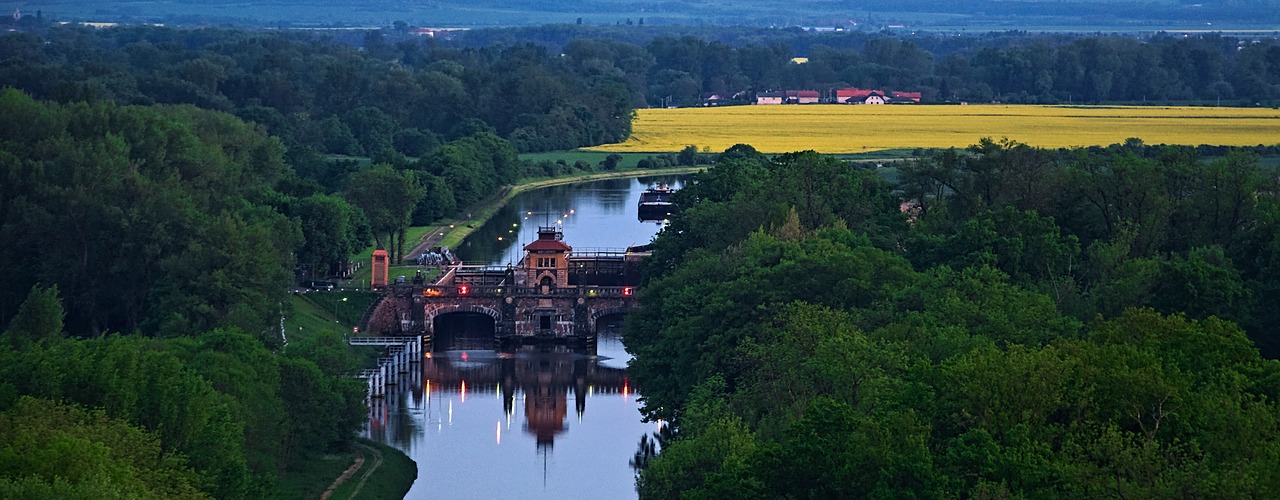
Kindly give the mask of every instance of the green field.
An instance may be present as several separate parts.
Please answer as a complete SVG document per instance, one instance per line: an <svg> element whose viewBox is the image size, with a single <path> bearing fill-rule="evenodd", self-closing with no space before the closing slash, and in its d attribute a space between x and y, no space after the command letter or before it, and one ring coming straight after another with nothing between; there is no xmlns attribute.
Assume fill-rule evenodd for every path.
<svg viewBox="0 0 1280 500"><path fill-rule="evenodd" d="M562 151L519 154L519 159L537 163L543 161L555 162L563 159L567 164L571 165L580 160L584 161L597 168L610 153L593 151L572 150ZM639 161L651 155L635 153L619 153L622 158L619 164L619 168L636 168Z"/></svg>

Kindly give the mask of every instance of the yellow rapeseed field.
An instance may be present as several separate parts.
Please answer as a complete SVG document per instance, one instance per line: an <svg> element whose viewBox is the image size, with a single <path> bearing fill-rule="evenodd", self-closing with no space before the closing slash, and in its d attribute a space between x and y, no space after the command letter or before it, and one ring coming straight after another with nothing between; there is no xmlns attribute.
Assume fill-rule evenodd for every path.
<svg viewBox="0 0 1280 500"><path fill-rule="evenodd" d="M623 143L604 145L589 149L610 152L675 152L693 144L701 150L721 151L737 143L749 144L762 152L775 153L810 149L825 153L857 153L887 149L965 147L984 137L1006 138L1040 147L1067 147L1115 144L1135 136L1148 144L1270 145L1280 143L1280 110L1259 108L996 105L753 105L715 108L639 109L631 138Z"/></svg>

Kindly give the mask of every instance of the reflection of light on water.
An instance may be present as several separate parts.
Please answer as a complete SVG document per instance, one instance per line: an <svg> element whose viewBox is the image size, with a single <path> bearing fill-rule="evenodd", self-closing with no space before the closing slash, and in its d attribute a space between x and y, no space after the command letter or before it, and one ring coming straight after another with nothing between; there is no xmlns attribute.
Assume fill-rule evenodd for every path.
<svg viewBox="0 0 1280 500"><path fill-rule="evenodd" d="M622 388L622 392L624 400L629 400L630 393L629 388L629 384L625 380Z"/></svg>
<svg viewBox="0 0 1280 500"><path fill-rule="evenodd" d="M460 401L461 403L465 403L466 395L466 384L465 380L461 382L460 397Z"/></svg>
<svg viewBox="0 0 1280 500"><path fill-rule="evenodd" d="M451 426L452 424L453 410L453 401L451 400L449 401L448 414L448 422Z"/></svg>
<svg viewBox="0 0 1280 500"><path fill-rule="evenodd" d="M500 445L501 443L502 427L501 422L497 422L496 425L496 444Z"/></svg>

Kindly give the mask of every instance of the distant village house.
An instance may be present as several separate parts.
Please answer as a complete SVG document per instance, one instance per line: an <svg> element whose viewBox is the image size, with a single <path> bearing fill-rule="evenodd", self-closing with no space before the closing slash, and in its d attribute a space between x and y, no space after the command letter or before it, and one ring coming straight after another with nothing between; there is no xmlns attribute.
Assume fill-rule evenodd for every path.
<svg viewBox="0 0 1280 500"><path fill-rule="evenodd" d="M761 105L767 105L782 104L785 97L785 92L768 91L770 92L760 92L756 94L756 104Z"/></svg>
<svg viewBox="0 0 1280 500"><path fill-rule="evenodd" d="M921 92L896 92L887 93L881 90L855 88L836 89L835 93L835 102L842 104L906 104L919 103L921 98Z"/></svg>
<svg viewBox="0 0 1280 500"><path fill-rule="evenodd" d="M833 103L841 104L871 104L875 105L892 104L913 104L921 102L921 92L886 91L875 89L863 89L852 87L822 92L814 90L788 90L757 92L753 103L760 105ZM724 94L710 93L702 96L704 106L724 105Z"/></svg>

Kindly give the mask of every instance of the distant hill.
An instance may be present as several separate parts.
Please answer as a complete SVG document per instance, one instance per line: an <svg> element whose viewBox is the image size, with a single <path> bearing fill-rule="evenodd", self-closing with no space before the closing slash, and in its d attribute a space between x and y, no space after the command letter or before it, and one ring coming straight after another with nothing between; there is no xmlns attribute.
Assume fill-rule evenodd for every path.
<svg viewBox="0 0 1280 500"><path fill-rule="evenodd" d="M40 3L42 14L56 20L79 21L298 27L343 27L388 26L398 21L418 27L473 27L522 26L558 23L641 25L716 25L797 26L815 29L880 30L888 29L963 30L1107 31L1246 30L1270 32L1280 31L1280 0L1155 0L1151 1L1105 0L1004 1L994 0L908 0L881 2L846 2L831 0L804 0L784 3L760 0L747 0L730 3L701 1L559 0L428 0L419 2L370 0L244 2L225 0L144 0L124 3L104 0L53 0ZM23 4L0 2L0 9L15 9Z"/></svg>

